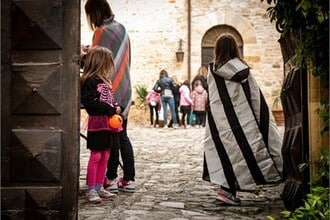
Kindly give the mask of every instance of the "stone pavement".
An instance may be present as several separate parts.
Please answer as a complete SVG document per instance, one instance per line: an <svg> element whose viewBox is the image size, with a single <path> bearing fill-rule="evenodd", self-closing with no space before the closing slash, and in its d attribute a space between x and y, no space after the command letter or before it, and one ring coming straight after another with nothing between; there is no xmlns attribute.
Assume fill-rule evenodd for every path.
<svg viewBox="0 0 330 220"><path fill-rule="evenodd" d="M204 128L176 129L143 127L139 125L129 125L128 132L134 149L136 172L136 193L120 192L114 201L105 201L97 205L89 204L85 198L86 184L86 169L89 152L86 148L84 139L81 140L80 168L79 213L79 220L108 220L112 219L125 220L231 220L241 219L245 220L266 219L268 215L274 217L278 220L282 219L280 213L284 208L280 195L283 184L271 187L265 187L254 193L239 192L238 195L242 201L241 207L225 206L216 203L215 197L218 186L202 180L203 146ZM119 176L123 172L119 167ZM281 126L279 131L284 132Z"/></svg>

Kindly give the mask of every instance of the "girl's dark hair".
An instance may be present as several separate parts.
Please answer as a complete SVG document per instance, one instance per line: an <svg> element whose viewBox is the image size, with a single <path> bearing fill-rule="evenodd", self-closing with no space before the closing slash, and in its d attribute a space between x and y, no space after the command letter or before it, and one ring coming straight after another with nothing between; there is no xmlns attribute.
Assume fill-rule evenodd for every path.
<svg viewBox="0 0 330 220"><path fill-rule="evenodd" d="M160 71L159 79L160 78L161 78L165 76L168 77L168 75L167 71L163 69L163 70Z"/></svg>
<svg viewBox="0 0 330 220"><path fill-rule="evenodd" d="M181 84L186 85L190 90L190 84L189 80L183 80L185 81Z"/></svg>
<svg viewBox="0 0 330 220"><path fill-rule="evenodd" d="M101 26L103 22L103 20L111 17L114 16L113 12L107 0L87 0L86 4L85 5L85 10L88 23L90 28L94 31L96 28Z"/></svg>
<svg viewBox="0 0 330 220"><path fill-rule="evenodd" d="M215 45L214 52L215 59L215 63L217 66L221 66L230 60L234 58L239 58L241 61L242 59L240 55L239 49L235 40L233 36L228 34L223 34L225 35L220 35L217 40Z"/></svg>

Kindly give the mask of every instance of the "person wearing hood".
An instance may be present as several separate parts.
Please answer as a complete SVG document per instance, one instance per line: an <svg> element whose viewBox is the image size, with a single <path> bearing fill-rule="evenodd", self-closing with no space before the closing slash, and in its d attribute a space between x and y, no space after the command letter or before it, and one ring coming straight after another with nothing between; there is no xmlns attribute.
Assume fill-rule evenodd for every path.
<svg viewBox="0 0 330 220"><path fill-rule="evenodd" d="M198 80L195 82L195 86L192 92L192 102L193 102L192 106L193 114L195 115L196 119L196 126L199 127L205 126L205 122L206 108L208 100L208 94L206 90L203 86L202 81Z"/></svg>
<svg viewBox="0 0 330 220"><path fill-rule="evenodd" d="M219 36L215 43L214 54L214 61L209 64L209 72L207 77L209 100L209 107L207 111L207 119L205 129L203 179L209 181L220 186L215 199L221 204L240 205L241 201L237 196L237 191L255 191L259 185L274 184L283 181L282 173L283 163L281 152L282 141L277 127L273 120L265 99L249 67L241 57L237 44L233 36L229 34L225 34Z"/></svg>

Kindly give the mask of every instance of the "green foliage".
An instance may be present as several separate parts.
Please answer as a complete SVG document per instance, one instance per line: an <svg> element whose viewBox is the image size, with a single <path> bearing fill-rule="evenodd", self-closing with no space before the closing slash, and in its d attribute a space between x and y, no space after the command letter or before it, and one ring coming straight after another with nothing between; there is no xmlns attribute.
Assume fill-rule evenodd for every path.
<svg viewBox="0 0 330 220"><path fill-rule="evenodd" d="M280 107L281 105L281 103L280 90L275 90L277 91L274 91L272 95L273 97L273 103L272 107L275 108L275 109Z"/></svg>
<svg viewBox="0 0 330 220"><path fill-rule="evenodd" d="M321 130L321 135L325 134L325 133L329 132L329 127L330 123L329 118L329 103L326 103L321 101L322 104L320 106L317 111L317 112L324 123L324 124Z"/></svg>
<svg viewBox="0 0 330 220"><path fill-rule="evenodd" d="M329 149L325 149L320 152L319 163L315 165L317 166L316 173L313 178L314 178L310 193L308 194L306 199L301 207L299 207L293 211L282 211L281 213L286 219L293 220L312 220L316 219L321 220L326 220L330 219L329 195L330 197L329 188L329 170L330 162L329 153ZM275 218L271 216L267 216L267 220L275 220Z"/></svg>
<svg viewBox="0 0 330 220"><path fill-rule="evenodd" d="M329 186L329 172L330 162L329 153L329 149L327 148L328 149L323 149L321 150L318 162L316 165L317 168L316 171L315 175L313 177L313 185L317 185L327 187Z"/></svg>
<svg viewBox="0 0 330 220"><path fill-rule="evenodd" d="M281 212L284 217L291 220L312 220L316 219L321 220L327 220L330 218L329 201L329 188L321 187L322 186L318 186L316 187L312 187L311 189L311 193L307 194L307 198L304 202L304 205L298 208L291 212L289 211L283 211Z"/></svg>
<svg viewBox="0 0 330 220"><path fill-rule="evenodd" d="M137 96L136 99L136 104L138 107L146 109L146 104L145 100L148 93L147 86L143 85L138 85L136 86L135 87L135 91Z"/></svg>
<svg viewBox="0 0 330 220"><path fill-rule="evenodd" d="M316 111L325 124L321 131L322 135L329 132L329 0L261 0L261 2L265 1L272 6L267 9L271 22L276 22L276 30L281 33L283 37L289 37L295 44L295 53L296 68L301 69L305 69L309 73L313 74L320 81L321 87L321 93L320 108ZM317 167L311 192L308 194L303 206L299 207L292 212L288 211L281 212L287 219L298 220L330 219L329 200L329 150L321 152L321 157Z"/></svg>
<svg viewBox="0 0 330 220"><path fill-rule="evenodd" d="M328 94L329 84L329 0L266 0L268 4L275 4L267 9L271 22L276 22L276 29L284 36L289 36L296 41L295 58L298 68L309 70L315 77L319 79L322 87L326 91L321 102L322 107L319 110L320 116L324 121L325 126L322 130L327 133L329 129L329 98ZM265 0L261 0L262 3Z"/></svg>

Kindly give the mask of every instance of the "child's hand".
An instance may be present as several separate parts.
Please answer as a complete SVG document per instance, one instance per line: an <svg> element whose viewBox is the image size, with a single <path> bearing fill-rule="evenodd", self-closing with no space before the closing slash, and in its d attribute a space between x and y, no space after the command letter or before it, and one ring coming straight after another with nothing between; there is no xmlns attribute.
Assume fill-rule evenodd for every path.
<svg viewBox="0 0 330 220"><path fill-rule="evenodd" d="M117 106L116 109L116 113L119 114L121 113L121 109L120 106Z"/></svg>
<svg viewBox="0 0 330 220"><path fill-rule="evenodd" d="M91 48L90 49L90 45L83 45L82 43L81 48L81 53L87 54Z"/></svg>

